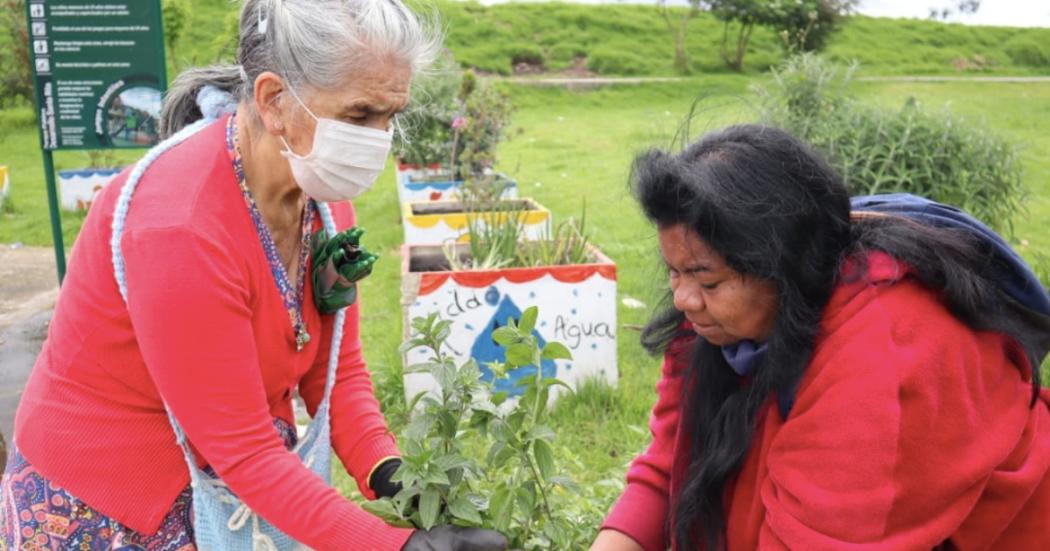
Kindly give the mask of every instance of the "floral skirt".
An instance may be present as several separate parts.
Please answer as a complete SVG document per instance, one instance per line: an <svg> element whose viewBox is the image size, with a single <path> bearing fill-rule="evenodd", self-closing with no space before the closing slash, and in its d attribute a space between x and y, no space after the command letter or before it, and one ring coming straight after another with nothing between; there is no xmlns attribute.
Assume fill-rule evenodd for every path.
<svg viewBox="0 0 1050 551"><path fill-rule="evenodd" d="M55 485L36 470L12 444L8 461L0 486L0 551L72 550L97 551L195 551L192 506L192 491L189 485L179 494L164 518L157 532L153 534L141 534L102 514ZM273 424L289 449L295 446L297 438L295 426L276 417Z"/></svg>

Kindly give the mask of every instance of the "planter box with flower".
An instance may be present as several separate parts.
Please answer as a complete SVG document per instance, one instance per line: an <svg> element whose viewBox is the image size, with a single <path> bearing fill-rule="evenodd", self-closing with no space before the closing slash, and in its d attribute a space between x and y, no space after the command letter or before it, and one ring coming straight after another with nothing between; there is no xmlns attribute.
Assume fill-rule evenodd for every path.
<svg viewBox="0 0 1050 551"><path fill-rule="evenodd" d="M445 57L431 76L422 78L413 93L411 106L400 120L404 123L397 141L396 183L400 202L457 200L465 187L472 187L471 193L476 193L484 186L490 188L484 193L494 198L517 198L517 185L511 178L494 172L496 145L505 138L512 108L508 96L487 82L478 80L472 72L462 73L453 59Z"/></svg>
<svg viewBox="0 0 1050 551"><path fill-rule="evenodd" d="M406 341L412 337L410 320L436 313L456 323L457 330L448 336L447 346L458 363L473 357L487 381L494 378L486 364L495 361L506 362L506 354L493 339L493 333L512 318L517 320L528 306L537 305L541 313L532 332L541 345L548 341L561 341L570 348L573 360L543 360L541 367L544 377L556 377L574 388L586 379L598 379L613 385L618 379L616 341L616 264L590 243L571 218L537 241L522 241L512 219L481 230L470 228L471 242L438 245L405 245L402 250L402 300ZM507 376L494 381L495 390L515 395L522 389L515 383L537 371L533 364L508 371ZM406 398L438 388L430 374L408 373L404 382ZM407 350L404 360L406 365L421 362L421 350Z"/></svg>

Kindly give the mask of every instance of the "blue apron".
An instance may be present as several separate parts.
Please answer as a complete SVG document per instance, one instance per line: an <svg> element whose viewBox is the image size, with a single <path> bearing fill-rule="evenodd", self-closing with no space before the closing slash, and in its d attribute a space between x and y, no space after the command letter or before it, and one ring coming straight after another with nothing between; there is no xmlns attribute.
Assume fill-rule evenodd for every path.
<svg viewBox="0 0 1050 551"><path fill-rule="evenodd" d="M194 529L196 545L200 551L282 551L308 549L261 518L238 499L221 480L206 473L197 467L197 463L178 421L165 404L165 408L188 467L191 479ZM330 485L331 471L330 418L330 398L336 375L346 312L345 307L336 313L323 398L305 433L293 450L307 467ZM122 189L115 208L112 225L111 248L115 275L122 298L127 302L126 268L120 246L120 241L131 200L137 185L152 162L166 151L182 142L212 122L211 120L201 120L187 127L151 149L133 169ZM337 233L330 209L326 204L318 203L319 211L325 229L330 236Z"/></svg>

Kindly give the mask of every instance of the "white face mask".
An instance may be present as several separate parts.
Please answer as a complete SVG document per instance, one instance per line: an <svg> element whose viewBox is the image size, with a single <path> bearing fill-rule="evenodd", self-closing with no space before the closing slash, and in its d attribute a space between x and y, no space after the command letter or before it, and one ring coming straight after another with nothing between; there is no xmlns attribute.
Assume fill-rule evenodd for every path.
<svg viewBox="0 0 1050 551"><path fill-rule="evenodd" d="M295 181L305 194L317 201L326 202L348 200L368 190L384 168L391 146L393 130L382 131L326 118L319 118L312 113L293 91L292 95L316 121L312 150L305 156L295 154L282 135L280 138L286 149L280 153L288 160Z"/></svg>

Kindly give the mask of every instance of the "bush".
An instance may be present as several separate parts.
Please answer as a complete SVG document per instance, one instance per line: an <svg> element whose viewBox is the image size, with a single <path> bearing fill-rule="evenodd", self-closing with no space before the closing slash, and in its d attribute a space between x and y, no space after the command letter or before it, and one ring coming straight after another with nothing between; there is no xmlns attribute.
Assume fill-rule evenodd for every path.
<svg viewBox="0 0 1050 551"><path fill-rule="evenodd" d="M649 66L653 63L638 55L628 51L622 51L601 47L596 47L590 53L587 60L588 68L598 73L605 74L630 75L644 74L650 72Z"/></svg>
<svg viewBox="0 0 1050 551"><path fill-rule="evenodd" d="M531 44L521 44L510 47L505 54L510 58L510 66L514 67L522 63L538 66L544 66L544 54L542 49L538 46Z"/></svg>
<svg viewBox="0 0 1050 551"><path fill-rule="evenodd" d="M849 86L853 71L808 54L790 59L774 72L772 85L757 89L764 122L787 130L808 141L828 158L839 171L853 194L907 192L961 207L997 230L1010 229L1010 221L1020 209L1023 196L1020 161L1015 147L983 127L970 124L946 111L935 113L924 111L913 97L900 110L884 110L863 104L850 93Z"/></svg>
<svg viewBox="0 0 1050 551"><path fill-rule="evenodd" d="M1039 68L1050 67L1050 45L1039 41L1032 36L1016 35L1008 40L1003 47L1006 53L1014 64L1024 66Z"/></svg>
<svg viewBox="0 0 1050 551"><path fill-rule="evenodd" d="M24 0L0 0L0 108L11 105L17 105L33 101L33 84L30 66L28 39Z"/></svg>

